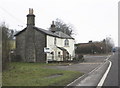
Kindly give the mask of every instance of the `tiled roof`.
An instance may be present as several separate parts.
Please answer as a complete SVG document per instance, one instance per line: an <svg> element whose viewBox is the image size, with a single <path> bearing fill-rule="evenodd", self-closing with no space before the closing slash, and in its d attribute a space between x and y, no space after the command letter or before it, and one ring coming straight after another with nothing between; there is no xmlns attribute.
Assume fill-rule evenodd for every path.
<svg viewBox="0 0 120 88"><path fill-rule="evenodd" d="M46 34L49 35L56 37L58 37L58 36L50 31L40 28L36 27L33 27L33 28Z"/></svg>
<svg viewBox="0 0 120 88"><path fill-rule="evenodd" d="M64 38L73 39L75 39L70 36L60 31L56 31L55 33L51 32L51 31L40 28L36 27L33 26L33 29L37 29L36 30L46 34L52 36L60 38ZM27 29L28 28L24 28L23 30L18 32L18 33L15 34L15 36L19 35L19 34Z"/></svg>
<svg viewBox="0 0 120 88"><path fill-rule="evenodd" d="M73 39L72 37L60 31L56 31L55 34L59 36L60 38L64 38Z"/></svg>
<svg viewBox="0 0 120 88"><path fill-rule="evenodd" d="M14 36L16 36L20 34L28 28L24 28L24 29L16 33Z"/></svg>

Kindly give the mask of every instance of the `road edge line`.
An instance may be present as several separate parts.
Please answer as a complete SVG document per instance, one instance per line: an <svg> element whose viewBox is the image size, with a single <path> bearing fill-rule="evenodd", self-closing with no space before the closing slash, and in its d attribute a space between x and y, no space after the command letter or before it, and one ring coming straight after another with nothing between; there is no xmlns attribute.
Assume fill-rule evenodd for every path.
<svg viewBox="0 0 120 88"><path fill-rule="evenodd" d="M99 65L88 73L85 74L76 79L70 83L66 85L68 86L65 87L69 86L74 83L78 80L85 77L86 76L87 76L91 73L93 72L101 66L101 64Z"/></svg>
<svg viewBox="0 0 120 88"><path fill-rule="evenodd" d="M109 72L112 65L112 62L110 60L106 60L109 61L110 64L109 65L106 71L100 81L97 86L99 87L103 87L102 86Z"/></svg>
<svg viewBox="0 0 120 88"><path fill-rule="evenodd" d="M87 76L92 73L96 70L103 66L106 62L111 56L112 55L108 55L105 61L104 63L103 61L103 63L99 65L95 68L89 72L83 75L71 82L72 83L67 84L65 88L76 82L78 80L83 78L84 80L85 76Z"/></svg>
<svg viewBox="0 0 120 88"><path fill-rule="evenodd" d="M84 79L85 76L87 76L92 73L96 70L103 66L106 62L107 61L103 62L104 63L100 64L95 68L89 72L81 76L70 83L66 85L66 87L69 86L74 83L78 80L82 78ZM108 59L110 56L110 55L106 58Z"/></svg>

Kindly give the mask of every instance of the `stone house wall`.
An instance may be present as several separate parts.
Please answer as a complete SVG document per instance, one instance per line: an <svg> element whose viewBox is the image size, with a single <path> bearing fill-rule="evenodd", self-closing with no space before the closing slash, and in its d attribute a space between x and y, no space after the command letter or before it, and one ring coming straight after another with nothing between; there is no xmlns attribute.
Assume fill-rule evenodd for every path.
<svg viewBox="0 0 120 88"><path fill-rule="evenodd" d="M25 32L22 32L21 34L16 37L16 59L17 61L20 61L18 60L17 59L20 59L23 61L25 61Z"/></svg>
<svg viewBox="0 0 120 88"><path fill-rule="evenodd" d="M35 42L34 38L35 34L35 31L32 26L27 26L27 30L25 32L25 56L26 62L35 62L36 57L35 52L35 43L33 42Z"/></svg>
<svg viewBox="0 0 120 88"><path fill-rule="evenodd" d="M46 53L44 53L44 47L46 47L46 34L43 33L39 31L35 30L35 41L36 55L36 62L45 62L46 60Z"/></svg>
<svg viewBox="0 0 120 88"><path fill-rule="evenodd" d="M22 60L22 61L27 62L45 62L46 60L46 54L44 52L44 47L46 47L46 35L43 33L39 31L38 31L31 26L27 27L27 29L19 34L19 35L16 36L16 55L20 57Z"/></svg>

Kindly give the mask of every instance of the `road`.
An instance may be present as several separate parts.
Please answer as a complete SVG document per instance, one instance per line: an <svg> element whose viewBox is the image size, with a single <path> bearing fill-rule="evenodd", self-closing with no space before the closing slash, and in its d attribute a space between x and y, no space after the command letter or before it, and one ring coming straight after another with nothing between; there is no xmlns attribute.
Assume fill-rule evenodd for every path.
<svg viewBox="0 0 120 88"><path fill-rule="evenodd" d="M104 62L105 58L107 58L107 56L105 55L100 56L102 55L95 55L97 56L91 55L85 55L84 57L85 61L81 63L74 64L67 66L62 65L64 66L60 65L56 66L47 66L47 68L55 69L66 70L75 71L79 71L86 74L87 73L88 73L100 65Z"/></svg>
<svg viewBox="0 0 120 88"><path fill-rule="evenodd" d="M111 67L107 76L103 84L103 87L109 87L114 86L114 88L116 87L117 88L118 86L118 52L116 52L116 53L112 55L109 59L109 61L113 62L112 63ZM120 53L119 52L119 54L120 54Z"/></svg>
<svg viewBox="0 0 120 88"><path fill-rule="evenodd" d="M104 63L96 69L93 71L89 73L81 80L80 80L81 78L67 86L74 86L74 88L79 88L77 87L83 88L81 87L85 88L83 87L87 88L85 87L90 88L88 87L93 88L101 88L101 86L97 86L102 83L100 82L102 81L103 85L102 84L102 88L119 88L118 85L118 54L117 52L113 55L108 55L108 57L106 59L105 63ZM90 59L90 57L93 58L93 57L97 58L98 56L97 57L93 56L88 56ZM108 73L105 78L104 77L106 76L103 76L107 73L108 70ZM105 79L106 80L101 80L103 79L104 78ZM109 70L106 69L110 68L109 69ZM110 64L111 62L111 66ZM100 57L99 58L100 60Z"/></svg>
<svg viewBox="0 0 120 88"><path fill-rule="evenodd" d="M71 83L66 86L74 86L74 88L80 88L78 87L83 88L81 87L90 88L88 87L92 88L96 88L103 77L104 75L104 74L110 65L109 66L111 60L112 65L111 63L111 65L110 70L109 70L107 75L105 79L106 80L102 80L103 81L103 85L102 88L112 88L110 87L114 88L118 88L118 53L117 51L114 55L106 55L108 56L104 55L87 55L83 58L85 58L85 62L77 64L75 64L68 66L49 66L48 68L58 69L65 70L70 70L84 72L85 74L84 76L77 79ZM108 57L110 56L110 58Z"/></svg>

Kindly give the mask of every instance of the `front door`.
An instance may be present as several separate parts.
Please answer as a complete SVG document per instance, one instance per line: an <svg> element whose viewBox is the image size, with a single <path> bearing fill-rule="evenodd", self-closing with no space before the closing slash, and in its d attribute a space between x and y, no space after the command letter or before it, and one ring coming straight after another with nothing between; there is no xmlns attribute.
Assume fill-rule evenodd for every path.
<svg viewBox="0 0 120 88"><path fill-rule="evenodd" d="M69 58L69 53L67 51L63 51L63 61L67 61Z"/></svg>

